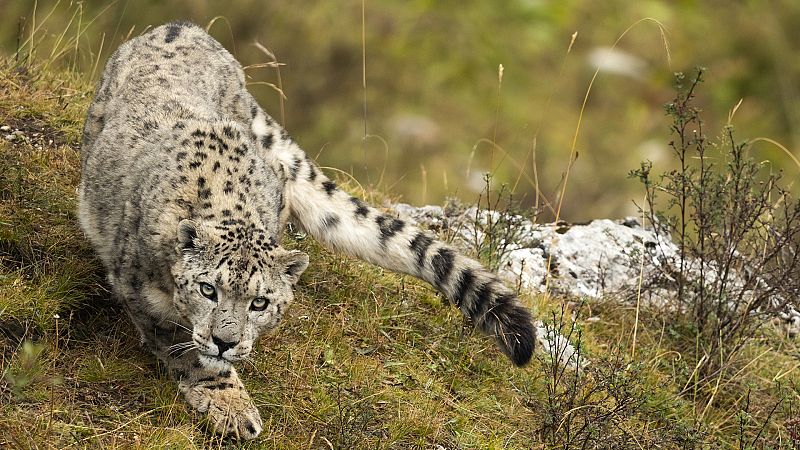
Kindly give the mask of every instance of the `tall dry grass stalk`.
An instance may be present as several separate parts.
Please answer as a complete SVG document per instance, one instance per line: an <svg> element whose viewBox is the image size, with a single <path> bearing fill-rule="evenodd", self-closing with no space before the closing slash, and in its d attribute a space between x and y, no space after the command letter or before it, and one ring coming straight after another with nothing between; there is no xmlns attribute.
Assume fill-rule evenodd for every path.
<svg viewBox="0 0 800 450"><path fill-rule="evenodd" d="M572 168L578 156L577 149L577 144L586 107L595 82L601 69L598 67L591 78L583 99L579 113L572 140L567 166L562 178L555 215L555 223L560 220L563 203ZM639 20L630 25L627 29L623 31L610 48L615 49L629 32L639 25L645 23L652 23L656 25L659 31L665 51L668 66L671 67L671 56L669 46L669 42L666 35L666 27L657 19L648 17ZM549 286L551 275L552 255L549 255L546 267L545 287L545 291L549 290Z"/></svg>

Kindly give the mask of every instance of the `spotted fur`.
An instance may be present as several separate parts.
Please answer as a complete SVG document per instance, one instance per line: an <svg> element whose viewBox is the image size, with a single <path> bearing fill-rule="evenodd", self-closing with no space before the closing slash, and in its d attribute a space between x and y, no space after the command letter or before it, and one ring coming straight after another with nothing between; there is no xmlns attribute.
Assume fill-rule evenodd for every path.
<svg viewBox="0 0 800 450"><path fill-rule="evenodd" d="M245 88L243 71L237 61L216 41L194 24L179 22L163 25L122 45L108 61L86 119L83 137L79 214L81 225L107 270L114 294L121 299L143 340L166 365L190 405L207 414L216 431L250 440L262 431L261 417L231 364L248 356L259 334L278 325L293 297L292 288L308 264L307 255L281 247L281 236L288 220L294 221L327 247L430 282L482 330L519 366L528 362L536 339L530 315L495 274L409 223L381 212L341 190L259 106Z"/></svg>

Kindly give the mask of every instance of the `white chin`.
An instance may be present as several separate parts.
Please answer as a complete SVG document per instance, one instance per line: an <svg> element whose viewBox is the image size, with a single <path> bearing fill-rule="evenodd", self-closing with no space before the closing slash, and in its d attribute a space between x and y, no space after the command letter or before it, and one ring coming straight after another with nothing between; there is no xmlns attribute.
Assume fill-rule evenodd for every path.
<svg viewBox="0 0 800 450"><path fill-rule="evenodd" d="M224 359L216 357L212 357L200 354L199 359L200 363L205 367L214 370L225 370L232 366L230 362Z"/></svg>

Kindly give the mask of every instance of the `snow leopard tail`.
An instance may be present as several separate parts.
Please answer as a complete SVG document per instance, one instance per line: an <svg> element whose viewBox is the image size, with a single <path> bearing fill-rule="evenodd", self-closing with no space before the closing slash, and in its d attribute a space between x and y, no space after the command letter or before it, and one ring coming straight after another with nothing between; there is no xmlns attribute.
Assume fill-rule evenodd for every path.
<svg viewBox="0 0 800 450"><path fill-rule="evenodd" d="M294 221L298 222L309 234L328 248L354 256L388 269L421 278L435 287L483 332L495 339L500 349L518 366L524 365L530 360L536 340L536 333L530 313L519 301L516 295L500 281L497 275L483 267L480 263L461 254L429 233L405 221L383 213L341 190L319 168L285 133L280 137L271 134L280 128L269 122L260 122L264 116L255 118L253 130L263 150L280 164L286 177L285 205Z"/></svg>

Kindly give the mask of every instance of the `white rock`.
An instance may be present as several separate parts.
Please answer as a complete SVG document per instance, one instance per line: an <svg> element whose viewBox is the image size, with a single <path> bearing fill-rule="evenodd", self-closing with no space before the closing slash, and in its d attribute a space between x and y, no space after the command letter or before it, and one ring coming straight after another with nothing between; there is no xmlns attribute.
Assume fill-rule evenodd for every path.
<svg viewBox="0 0 800 450"><path fill-rule="evenodd" d="M498 227L500 233L492 233L510 239L499 265L499 275L511 284L532 292L548 292L570 296L594 298L610 296L633 300L637 298L658 306L676 307L674 287L676 283L668 274L676 272L680 261L680 250L671 238L642 227L636 217L613 221L607 219L595 220L587 224L534 224L521 217L471 208L455 213L442 208L429 206L418 208L403 204L392 206L400 215L426 225L437 231L447 229L456 236L455 244L468 249L486 238L483 230L489 223L505 223L509 228ZM794 306L783 309L776 318L785 324L790 335L800 335L800 307ZM698 261L687 260L685 269L689 277L698 280L701 272L707 281L713 282L719 275L717 268L707 263L702 269ZM744 288L746 276L735 272L728 281L729 288L735 290ZM787 303L777 296L773 301L776 305ZM646 287L640 298L640 285Z"/></svg>

